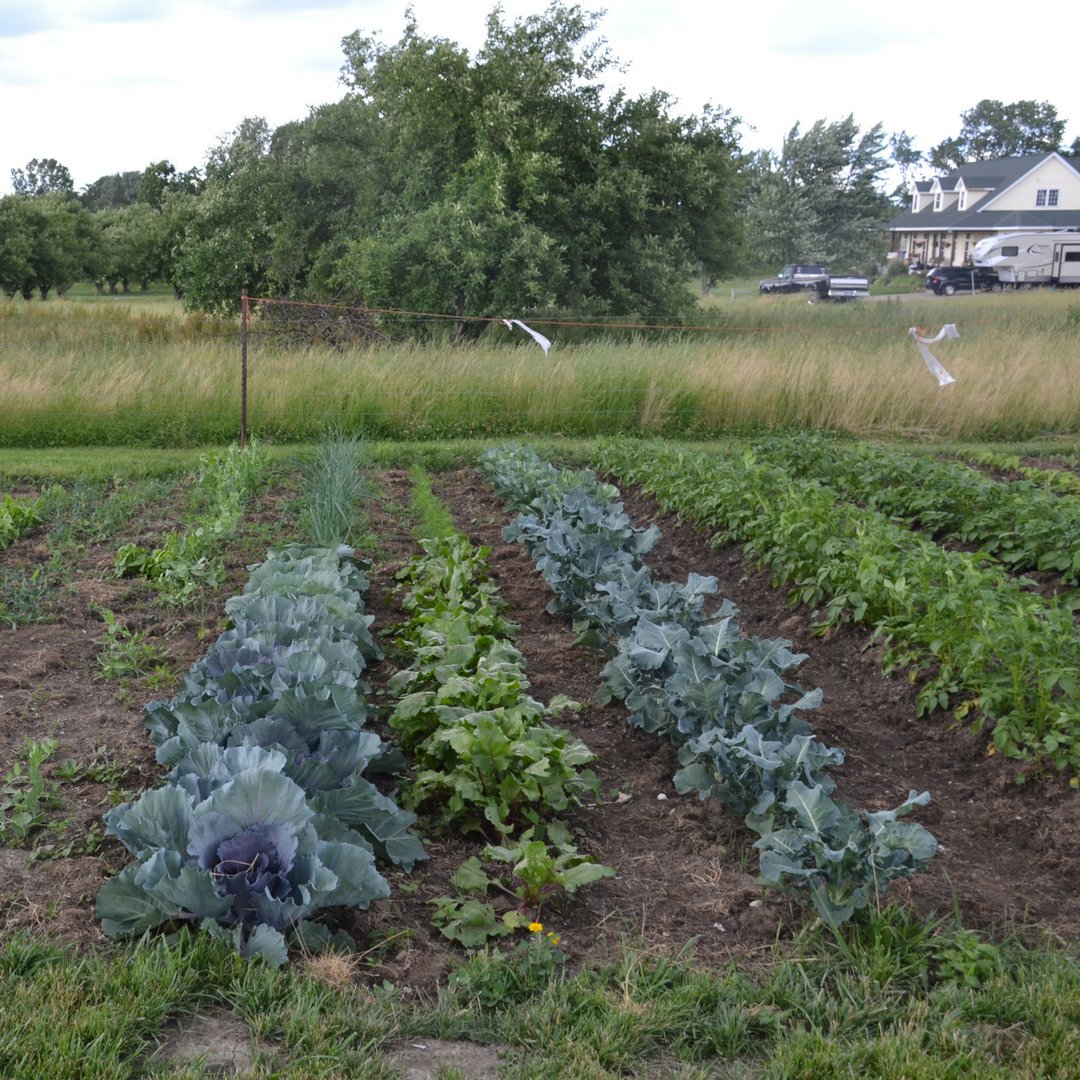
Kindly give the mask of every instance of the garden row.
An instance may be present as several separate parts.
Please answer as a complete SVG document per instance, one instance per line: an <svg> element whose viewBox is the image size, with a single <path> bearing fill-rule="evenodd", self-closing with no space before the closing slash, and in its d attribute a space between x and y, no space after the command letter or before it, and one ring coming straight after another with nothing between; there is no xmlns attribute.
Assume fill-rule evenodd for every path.
<svg viewBox="0 0 1080 1080"><path fill-rule="evenodd" d="M560 471L528 450L502 446L483 455L480 465L500 495L521 512L503 536L525 543L538 569L555 594L548 610L568 613L583 640L615 652L602 674L606 696L624 699L633 726L669 737L680 750L676 789L719 799L757 832L762 881L808 897L823 921L835 927L875 899L888 881L925 867L937 846L924 828L897 819L930 796L913 793L897 810L865 814L830 796L836 785L824 770L842 761L842 752L820 744L802 713L819 705L821 691L801 692L788 673L806 657L791 652L789 643L741 636L732 605L725 601L717 612L707 613L705 599L717 591L717 580L692 574L684 585L655 583L644 558L659 536L657 527L635 528L616 499L619 492L587 471Z"/></svg>
<svg viewBox="0 0 1080 1080"><path fill-rule="evenodd" d="M595 758L587 745L547 719L581 706L561 695L545 705L529 695L524 659L512 640L517 627L504 616L505 605L489 577L486 548L474 548L465 537L454 535L420 542L424 554L413 558L397 576L407 589L402 601L406 618L394 630L394 651L401 667L389 680L387 691L393 703L387 726L409 757L414 773L401 795L404 804L419 811L432 827L493 840L451 877L456 894L437 899L433 920L445 936L468 947L538 924L544 905L614 872L576 849L565 813L600 795L596 775L587 767Z"/></svg>
<svg viewBox="0 0 1080 1080"><path fill-rule="evenodd" d="M1016 473L1038 486L1060 494L1080 495L1080 476L1074 470L1077 466L1077 458L1054 456L1053 464L1060 463L1061 467L1048 467L1024 465L1021 456L991 451L974 450L960 454L961 458L975 465L998 470Z"/></svg>
<svg viewBox="0 0 1080 1080"><path fill-rule="evenodd" d="M976 470L957 463L863 443L854 443L818 435L800 434L768 439L754 444L753 452L757 461L783 469L793 477L829 486L840 498L858 503L883 514L910 520L939 541L954 541L974 545L1015 571L1050 571L1072 586L1080 582L1080 498L1053 495L1029 479L999 483ZM1071 472L1054 474L1077 480Z"/></svg>
<svg viewBox="0 0 1080 1080"><path fill-rule="evenodd" d="M361 675L369 659L381 655L368 630L372 618L362 611L367 578L349 549L333 550L292 545L272 553L252 574L244 593L225 605L232 624L186 676L178 695L146 706L144 720L160 761L171 768L164 784L106 814L107 827L136 858L99 893L98 910L106 935L134 935L166 922L194 922L217 934L230 936L241 954L283 963L289 938L314 951L340 940L309 917L322 908L341 905L365 906L390 892L375 863L377 857L408 869L426 854L409 829L415 818L376 788L367 775L401 770L404 760L364 726L368 712Z"/></svg>
<svg viewBox="0 0 1080 1080"><path fill-rule="evenodd" d="M1021 760L1053 763L1058 769L1080 770L1080 705L1076 697L1080 650L1072 611L1057 599L1044 600L982 556L946 549L879 512L841 501L831 487L750 452L732 456L688 453L662 444L612 440L597 451L599 467L653 494L664 506L716 532L714 542L741 541L747 554L771 570L775 583L791 583L791 602L822 606L822 628L849 620L870 625L883 644L886 672L906 667L921 682L916 704L920 713L951 706L957 716L993 722L993 749Z"/></svg>

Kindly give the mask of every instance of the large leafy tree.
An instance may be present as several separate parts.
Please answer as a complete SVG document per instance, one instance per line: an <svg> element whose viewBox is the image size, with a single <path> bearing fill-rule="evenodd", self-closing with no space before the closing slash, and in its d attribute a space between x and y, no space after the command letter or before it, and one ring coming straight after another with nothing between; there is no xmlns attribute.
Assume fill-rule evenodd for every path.
<svg viewBox="0 0 1080 1080"><path fill-rule="evenodd" d="M935 169L946 172L969 162L1061 149L1066 121L1058 118L1056 107L1047 101L1023 100L1007 104L995 99L985 99L961 114L962 126L958 136L943 140L930 151L929 161Z"/></svg>
<svg viewBox="0 0 1080 1080"><path fill-rule="evenodd" d="M880 251L880 229L892 211L890 199L881 189L882 176L889 166L881 123L861 132L851 115L837 122L817 121L804 132L797 123L785 138L780 154L760 153L748 168L747 228L750 254L757 263L773 265L791 261L821 261L842 269L872 263Z"/></svg>
<svg viewBox="0 0 1080 1080"><path fill-rule="evenodd" d="M126 293L133 282L144 288L151 282L168 279L166 218L161 211L143 203L136 203L113 210L102 211L97 215L102 227L103 248L99 281L107 283L110 293L115 293L118 284Z"/></svg>
<svg viewBox="0 0 1080 1080"><path fill-rule="evenodd" d="M700 272L715 275L730 265L737 249L738 148L731 116L718 110L683 118L662 91L635 98L605 90L602 79L617 66L596 33L599 17L555 2L543 13L507 24L498 8L488 17L486 42L474 57L447 39L424 37L410 14L400 41L388 47L357 32L344 40L346 97L268 135L255 155L229 152L227 176L211 163L201 204L221 210L187 245L191 302L235 306L240 278L251 288L362 300L369 305L446 313L460 317L518 313L552 305L603 314L674 315L693 304L686 283ZM215 261L203 257L206 247L219 249ZM214 278L214 261L225 269Z"/></svg>
<svg viewBox="0 0 1080 1080"><path fill-rule="evenodd" d="M72 195L74 191L73 183L69 170L55 159L50 158L40 159L34 158L22 169L11 169L12 190L14 194L29 196L52 194Z"/></svg>
<svg viewBox="0 0 1080 1080"><path fill-rule="evenodd" d="M76 200L59 192L38 196L12 195L0 200L0 289L8 296L20 294L29 301L36 292L45 300L52 290L62 293L77 281L97 275L102 245L97 219Z"/></svg>

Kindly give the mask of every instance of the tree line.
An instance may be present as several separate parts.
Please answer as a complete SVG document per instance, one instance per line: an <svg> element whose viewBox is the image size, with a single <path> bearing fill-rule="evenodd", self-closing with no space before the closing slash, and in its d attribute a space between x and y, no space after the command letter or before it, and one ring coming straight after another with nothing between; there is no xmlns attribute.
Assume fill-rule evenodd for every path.
<svg viewBox="0 0 1080 1080"><path fill-rule="evenodd" d="M716 107L683 117L663 90L637 96L607 92L603 81L620 66L598 33L600 16L554 0L543 13L506 23L500 8L488 15L485 41L474 57L450 40L424 36L410 12L400 40L390 46L356 31L343 40L345 96L275 130L258 118L245 120L210 153L203 167L181 172L165 160L143 170L103 177L76 195L68 170L54 159L36 159L12 173L13 195L0 199L0 288L6 296L44 297L87 279L110 291L166 281L192 310L236 312L242 293L449 314L460 317L561 310L601 317L679 318L695 307L690 280L712 281L741 268L804 260L865 269L881 258L882 228L906 198L903 188L885 191L885 177L898 169L905 181L920 167L943 170L973 160L1060 148L1065 125L1049 102L981 102L963 115L960 133L922 154L903 131L887 137L880 123L862 131L852 117L793 127L777 152L745 153L739 145L738 118Z"/></svg>

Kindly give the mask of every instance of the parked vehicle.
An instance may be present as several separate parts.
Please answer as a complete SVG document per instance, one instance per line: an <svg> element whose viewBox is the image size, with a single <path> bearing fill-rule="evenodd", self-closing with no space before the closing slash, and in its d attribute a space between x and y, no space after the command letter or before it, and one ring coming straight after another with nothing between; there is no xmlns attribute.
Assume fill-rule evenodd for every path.
<svg viewBox="0 0 1080 1080"><path fill-rule="evenodd" d="M1000 283L995 272L979 267L937 267L932 269L926 278L925 287L932 290L935 294L951 296L958 292L988 291L1000 288Z"/></svg>
<svg viewBox="0 0 1080 1080"><path fill-rule="evenodd" d="M1005 234L980 240L972 250L973 261L977 266L994 270L1000 282L1016 286L1025 285L1080 285L1080 230L1063 230L1051 232L1034 232Z"/></svg>
<svg viewBox="0 0 1080 1080"><path fill-rule="evenodd" d="M784 266L776 277L759 281L759 293L764 294L775 294L792 293L809 290L815 291L821 299L844 300L868 296L869 282L865 277L845 276L831 276L828 267L822 264L789 264Z"/></svg>

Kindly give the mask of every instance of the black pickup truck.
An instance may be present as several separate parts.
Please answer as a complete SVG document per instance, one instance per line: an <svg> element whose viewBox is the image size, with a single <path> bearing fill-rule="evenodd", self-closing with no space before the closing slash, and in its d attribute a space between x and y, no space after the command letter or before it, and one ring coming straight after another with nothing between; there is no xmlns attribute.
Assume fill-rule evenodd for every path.
<svg viewBox="0 0 1080 1080"><path fill-rule="evenodd" d="M822 299L846 300L868 296L869 279L852 276L831 276L827 266L820 264L789 264L784 266L776 277L759 281L759 293L764 295L790 293L812 290Z"/></svg>

